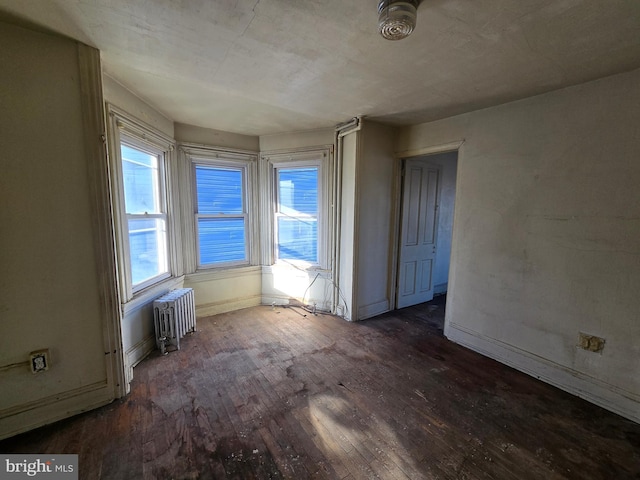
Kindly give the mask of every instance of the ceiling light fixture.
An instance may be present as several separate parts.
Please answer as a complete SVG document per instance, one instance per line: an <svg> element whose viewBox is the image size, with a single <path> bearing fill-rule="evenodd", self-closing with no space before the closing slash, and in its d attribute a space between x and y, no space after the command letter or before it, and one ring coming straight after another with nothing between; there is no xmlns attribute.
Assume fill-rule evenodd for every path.
<svg viewBox="0 0 640 480"><path fill-rule="evenodd" d="M385 39L392 40L397 40L405 38L412 33L416 25L417 11L419 0L381 0L378 5L379 25L379 32Z"/></svg>

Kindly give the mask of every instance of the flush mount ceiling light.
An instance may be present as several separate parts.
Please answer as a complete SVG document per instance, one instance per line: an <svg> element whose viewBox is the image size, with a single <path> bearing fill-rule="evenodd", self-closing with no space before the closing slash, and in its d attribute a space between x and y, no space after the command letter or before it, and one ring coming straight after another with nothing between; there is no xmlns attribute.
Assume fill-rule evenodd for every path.
<svg viewBox="0 0 640 480"><path fill-rule="evenodd" d="M415 27L416 23L419 0L381 0L378 5L379 25L379 32L385 39L392 40L397 40L402 39L411 34Z"/></svg>

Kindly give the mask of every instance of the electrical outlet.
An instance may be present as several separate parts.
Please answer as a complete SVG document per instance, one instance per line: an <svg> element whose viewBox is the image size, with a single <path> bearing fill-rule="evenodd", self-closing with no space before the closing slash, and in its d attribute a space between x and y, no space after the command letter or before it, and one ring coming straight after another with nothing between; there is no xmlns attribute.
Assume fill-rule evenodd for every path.
<svg viewBox="0 0 640 480"><path fill-rule="evenodd" d="M583 349L588 351L595 352L600 352L604 347L605 339L592 335L587 334L580 332L579 335L579 342L578 346Z"/></svg>
<svg viewBox="0 0 640 480"><path fill-rule="evenodd" d="M39 373L45 371L49 369L50 362L49 357L49 349L42 349L44 350L35 351L30 353L30 366L32 373Z"/></svg>

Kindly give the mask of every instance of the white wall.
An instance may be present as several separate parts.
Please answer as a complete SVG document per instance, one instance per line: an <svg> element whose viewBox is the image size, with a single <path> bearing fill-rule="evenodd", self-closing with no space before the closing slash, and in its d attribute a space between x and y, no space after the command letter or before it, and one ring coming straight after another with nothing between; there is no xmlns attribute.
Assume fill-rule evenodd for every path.
<svg viewBox="0 0 640 480"><path fill-rule="evenodd" d="M392 230L395 226L393 222L395 172L394 141L395 130L390 127L364 120L362 124L361 137L361 153L357 156L356 167L357 196L355 233L356 237L355 250L357 261L356 269L357 299L357 319L362 320L385 312L391 309L393 281L391 276L392 266L391 255L393 251L390 242L394 237Z"/></svg>
<svg viewBox="0 0 640 480"><path fill-rule="evenodd" d="M98 260L105 253L95 239L98 211L95 202L93 176L107 159L88 156L87 151L102 151L84 143L91 141L100 142L99 131L87 122L86 111L93 110L101 123L98 52L73 41L0 23L0 63L4 66L0 74L0 172L0 223L2 227L0 250L2 332L0 346L0 437L6 437L108 402L114 398L114 387L110 383L105 340L106 323L104 306L113 299L104 297L104 282L109 283ZM41 349L50 349L50 370L32 375L29 366L29 352ZM98 80L93 105L84 104L81 90L87 75ZM93 58L91 67L78 57L81 51Z"/></svg>
<svg viewBox="0 0 640 480"><path fill-rule="evenodd" d="M261 152L272 152L282 150L290 150L298 148L306 148L315 146L332 145L335 139L335 133L333 128L322 129L280 134L264 135L259 138L259 146Z"/></svg>
<svg viewBox="0 0 640 480"><path fill-rule="evenodd" d="M636 70L536 97L440 121L403 129L397 143L397 151L410 151L465 140L459 152L453 250L445 332L449 338L640 422L640 353L638 349L640 298L640 194L640 163L637 156L640 149L640 71ZM579 331L605 338L606 346L601 353L588 352L577 347Z"/></svg>
<svg viewBox="0 0 640 480"><path fill-rule="evenodd" d="M244 135L179 123L174 124L175 137L178 142L182 142L212 146L220 148L227 148L247 151L258 152L261 143L258 136Z"/></svg>
<svg viewBox="0 0 640 480"><path fill-rule="evenodd" d="M170 137L174 137L174 122L128 89L106 74L103 74L103 88L105 101L115 105L125 111L130 115Z"/></svg>
<svg viewBox="0 0 640 480"><path fill-rule="evenodd" d="M258 305L261 303L261 267L246 267L232 269L207 271L186 275L184 287L193 288L196 301L196 312L198 317L213 315Z"/></svg>

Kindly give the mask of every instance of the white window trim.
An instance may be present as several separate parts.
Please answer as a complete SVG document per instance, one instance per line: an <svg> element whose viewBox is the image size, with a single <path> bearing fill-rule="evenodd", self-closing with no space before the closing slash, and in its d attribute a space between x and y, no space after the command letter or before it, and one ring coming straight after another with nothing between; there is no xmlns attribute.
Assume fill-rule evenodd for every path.
<svg viewBox="0 0 640 480"><path fill-rule="evenodd" d="M166 263L166 271L137 284L131 284L132 293L134 294L171 276L169 257L168 253L169 245L167 190L166 160L165 152L154 148L149 148L145 143L134 137L130 136L124 132L121 132L120 144L125 145L139 151L142 151L157 157L158 163L159 203L159 212L155 213L132 214L125 211L123 214L123 218L128 227L130 219L156 219L163 220L165 224L166 236L163 247L166 251L159 251ZM123 241L123 245L127 252L130 250L130 239L131 231L127 229L128 235L124 235ZM125 267L127 274L127 279L131 279L131 271L130 256L128 256L129 261ZM118 164L119 169L118 174L118 180L123 179L122 162L122 156ZM119 189L121 204L125 206L123 189ZM124 223L120 228L124 228Z"/></svg>
<svg viewBox="0 0 640 480"><path fill-rule="evenodd" d="M192 273L259 265L259 242L257 186L257 153L239 150L228 150L196 144L183 143L179 145L183 178L182 186L183 191L191 191L191 195L185 196L183 204L183 215L185 224L184 239L184 259L186 271ZM195 165L213 166L239 168L243 170L244 194L244 212L246 229L245 234L246 243L245 248L247 256L246 260L242 261L200 265L199 260L198 227L197 196L195 172Z"/></svg>
<svg viewBox="0 0 640 480"><path fill-rule="evenodd" d="M177 172L174 158L175 142L167 136L129 115L111 104L107 104L109 135L109 153L112 187L112 197L115 226L115 237L118 266L118 280L123 303L126 303L139 296L145 291L164 281L175 277L180 274L181 263L176 253L179 240L177 211L174 207L173 190L172 184ZM128 215L125 208L121 148L122 143L158 156L161 161L160 170L164 187L160 193L164 211L160 216L166 219L167 243L167 272L134 286L132 282L129 242ZM150 213L149 218L159 216Z"/></svg>
<svg viewBox="0 0 640 480"><path fill-rule="evenodd" d="M266 265L290 266L307 270L332 270L332 262L330 257L332 236L333 200L333 191L332 182L334 166L333 149L329 146L321 146L289 151L269 152L262 154L261 159L262 195L262 217L265 221L263 235L263 255ZM279 168L309 167L314 166L318 167L318 262L314 264L301 261L281 260L277 259L276 230L275 226L277 202L276 171Z"/></svg>
<svg viewBox="0 0 640 480"><path fill-rule="evenodd" d="M273 176L272 175L274 198L273 202L274 208L272 229L273 227L274 264L286 263L303 268L318 268L322 265L325 258L321 248L323 244L321 240L321 233L324 229L322 224L323 214L323 210L322 206L325 195L322 181L323 175L323 163L321 158L317 158L319 159L272 162ZM313 167L317 168L317 173L318 185L317 196L318 210L316 215L299 215L298 218L316 218L318 227L317 250L317 262L311 263L305 261L289 259L285 260L278 258L277 240L279 236L278 227L278 220L285 215L281 211L278 184L278 170L285 169L307 168Z"/></svg>

